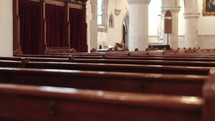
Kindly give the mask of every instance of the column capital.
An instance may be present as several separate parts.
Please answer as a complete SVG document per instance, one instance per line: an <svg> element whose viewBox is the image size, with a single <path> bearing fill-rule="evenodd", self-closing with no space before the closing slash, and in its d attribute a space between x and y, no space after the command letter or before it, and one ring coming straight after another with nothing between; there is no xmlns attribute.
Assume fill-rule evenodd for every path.
<svg viewBox="0 0 215 121"><path fill-rule="evenodd" d="M167 12L165 11L169 10L174 13L178 13L180 11L181 7L179 6L167 6L169 7L165 6L167 7L162 7L162 12Z"/></svg>
<svg viewBox="0 0 215 121"><path fill-rule="evenodd" d="M200 14L201 13L184 13L184 17L185 19L192 18L199 18Z"/></svg>
<svg viewBox="0 0 215 121"><path fill-rule="evenodd" d="M147 5L152 1L150 0L128 0L128 3L131 4L147 4Z"/></svg>

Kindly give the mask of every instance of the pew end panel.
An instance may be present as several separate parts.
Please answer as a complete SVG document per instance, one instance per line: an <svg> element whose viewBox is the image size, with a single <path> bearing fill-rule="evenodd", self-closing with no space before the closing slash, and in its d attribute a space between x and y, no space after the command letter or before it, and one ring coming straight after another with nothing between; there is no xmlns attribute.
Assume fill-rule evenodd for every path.
<svg viewBox="0 0 215 121"><path fill-rule="evenodd" d="M203 121L215 121L215 68L212 68L210 71L210 77L206 82L206 83L203 88L203 96L205 100L204 112L203 112L204 114Z"/></svg>

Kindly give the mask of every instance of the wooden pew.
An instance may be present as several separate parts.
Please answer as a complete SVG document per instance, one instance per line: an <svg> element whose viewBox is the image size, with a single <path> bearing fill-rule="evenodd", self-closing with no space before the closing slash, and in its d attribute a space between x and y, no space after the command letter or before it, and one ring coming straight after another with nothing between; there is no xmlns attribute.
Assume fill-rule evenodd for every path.
<svg viewBox="0 0 215 121"><path fill-rule="evenodd" d="M95 52L91 53L85 52L74 52L76 53L64 54L56 54L46 55L48 54L44 55L39 55L29 54L17 55L14 57L42 57L53 58L51 57L60 58L75 57L80 57L81 55L81 57L96 58L103 58L104 53L102 52Z"/></svg>
<svg viewBox="0 0 215 121"><path fill-rule="evenodd" d="M213 104L215 99L215 84L214 86L215 82L215 69L211 69L210 73L210 77L206 82L203 88L203 95L205 99L204 104L205 105L203 109L204 121L213 121L215 120L215 116L213 112L215 111L215 105Z"/></svg>
<svg viewBox="0 0 215 121"><path fill-rule="evenodd" d="M173 74L183 74L188 75L186 74L199 75L208 75L209 71L211 69L210 67L206 67L178 66L174 66L162 65L164 66L158 65L147 65L127 64L116 64L106 63L108 64L102 63L86 63L66 62L58 62L30 61L26 60L18 61L4 60L0 60L0 67L19 67L28 68L55 69L60 69L79 70L87 70L104 71L123 72L143 73L157 73L166 74L164 73Z"/></svg>
<svg viewBox="0 0 215 121"><path fill-rule="evenodd" d="M24 61L16 60L0 60L0 67L24 67L25 66L25 62Z"/></svg>
<svg viewBox="0 0 215 121"><path fill-rule="evenodd" d="M140 52L131 52L127 51L129 52L111 52L103 53L103 59L130 59L147 60L166 60L183 61L215 61L215 56L214 58L215 53L209 55L206 53L195 52L198 54L180 54L176 53L172 54L162 54L163 52L162 50L161 54L158 50L158 52L150 52L153 53L158 53L156 54L149 54L151 53L146 51ZM71 57L82 59L85 58L91 59L91 56L81 55L76 55L74 56ZM101 56L100 59L102 59ZM99 57L98 58L99 60Z"/></svg>
<svg viewBox="0 0 215 121"><path fill-rule="evenodd" d="M191 58L195 60L207 60L211 61L215 60L214 56L215 52L214 54L215 51L211 52L210 51L206 52L202 52L186 53L179 53L176 51L172 51L171 49L172 53L168 55L169 51L148 51L134 52L130 51L122 52L108 52L102 53L99 55L92 57L92 55L90 54L79 54L71 55L72 57L77 58L102 58L103 55L103 58L115 58L113 57L122 58L131 58L133 57L153 59L165 58L168 59L174 59L180 58L180 60L186 60Z"/></svg>
<svg viewBox="0 0 215 121"><path fill-rule="evenodd" d="M126 59L72 59L74 60L70 60L70 62L92 63L107 63L124 64L133 64L150 65L167 65L184 66L193 66L210 67L215 67L215 62L198 61L177 61L171 60L173 61L165 60L142 60Z"/></svg>
<svg viewBox="0 0 215 121"><path fill-rule="evenodd" d="M21 68L17 68L1 67L0 70L1 75L0 76L0 82L5 83L27 84L34 85L38 85L68 87L78 88L85 89L95 89L102 90L119 91L141 93L151 93L160 94L179 95L198 96L202 96L202 87L208 77L209 76L191 75L165 74L141 73L117 72L92 71L71 70L53 69L43 69Z"/></svg>
<svg viewBox="0 0 215 121"><path fill-rule="evenodd" d="M207 57L212 56L210 57L214 56L215 52L215 50L214 49L208 50L210 49L205 50L187 49L185 50L159 50L143 51L130 51L129 50L128 55L143 56L147 55L148 56L170 56L179 57L177 56L186 57L192 56L195 57L203 57L203 56Z"/></svg>
<svg viewBox="0 0 215 121"><path fill-rule="evenodd" d="M113 56L104 55L104 58L107 59L127 59L142 60L168 60L173 61L171 60L178 61L215 61L215 60L214 56L213 58L211 57L192 57L194 56L187 57L183 57L177 56L179 57L171 56L117 56L111 55ZM78 58L88 58L86 57L75 57Z"/></svg>
<svg viewBox="0 0 215 121"><path fill-rule="evenodd" d="M52 56L48 57L41 57L37 56L39 57L0 57L0 60L4 60L19 61L24 61L28 60L29 62L29 60L34 61L47 61L62 62L68 62L70 58L71 57L66 56L68 57L54 57L56 56L50 57Z"/></svg>
<svg viewBox="0 0 215 121"><path fill-rule="evenodd" d="M116 109L116 105L118 105L119 103L116 104L115 102L118 101L111 98L111 101L113 101L114 103L113 105L108 103L108 106L103 106L103 104L107 105L102 102L93 102L93 104L97 105L92 105L92 100L86 97L82 100L83 95L88 95L89 89L81 96L78 92L78 95L75 96L75 101L73 101L74 98L71 97L69 98L70 100L64 98L65 100L61 101L61 97L48 97L51 95L62 95L58 93L62 93L60 88L56 88L56 87L45 87L46 89L49 88L54 88L56 89L53 93L53 90L48 90L51 94L46 97L46 94L48 93L44 92L44 90L41 91L41 87L30 86L24 86L22 85L5 85L4 83L3 87L7 87L3 89L3 96L0 96L1 100L3 100L4 104L0 104L0 109L2 112L0 112L0 120L14 120L14 121L29 119L41 120L43 121L44 120L48 121L48 120L55 120L58 121L58 119L65 121L65 120L73 120L66 117L70 117L71 116L71 112L77 111L77 108L73 108L75 104L75 107L80 106L81 110L79 113L75 113L79 114L74 116L74 120L86 121L85 120L89 120L89 118L93 120L108 120L108 121L112 119L113 121L116 120L127 120L130 121L131 120L142 120L143 118L147 118L147 120L158 121L163 120L167 121L170 120L171 121L214 121L215 117L214 117L214 114L210 112L214 112L215 108L214 104L212 104L214 101L215 98L214 98L215 94L214 94L214 86L210 86L213 85L213 81L214 79L210 79L211 80L209 85L208 83L206 84L207 86L204 86L203 88L204 81L199 89L201 90L202 88L204 89L204 94L202 98L199 97L188 97L183 96L183 94L176 94L176 95L182 95L180 96L162 96L164 99L173 99L176 100L175 97L179 97L177 99L181 101L182 100L186 102L186 105L179 104L178 102L176 103L169 100L163 100L160 98L153 99L154 96L157 97L161 96L161 95L149 95L148 94L141 94L141 96L148 96L148 98L153 99L153 100L149 100L149 102L140 101L136 97L133 105L138 106L138 110L131 105L128 105L128 103L131 102L131 100L128 101L127 103L125 100L125 96L122 93L117 92L119 95L124 97L118 97L126 102L123 103L123 106L126 104L127 108L124 107L121 110L121 106L122 104L120 104L120 106L117 106L118 108L117 112L122 112L122 113L117 113L117 115L115 113L112 113L112 110ZM53 107L51 106L51 110L46 112L49 112L48 116L46 115L47 113L42 112L42 118L38 117L38 113L36 117L32 112L25 112L25 114L27 114L27 117L25 118L20 117L21 114L23 114L22 112L21 114L16 112L20 112L21 108L19 107L19 105L13 105L14 103L22 105L21 104L27 104L27 107L30 107L30 109L35 111L35 109L41 110L45 108L39 104L43 104L46 103L47 104L47 100L49 100L51 98L53 100L53 98L56 99L53 101L49 101L50 105L55 105ZM12 73L16 72L15 77L13 77L14 75L7 75L4 77L0 76L1 79L3 78L3 80L6 79L10 80L9 83L14 83L12 78L15 80L15 78L18 79L26 80L26 82L24 82L24 84L29 84L29 82L27 82L27 79L29 79L29 73L31 75L31 78L39 76L37 74L35 75L30 72L34 72L34 69L31 69L25 75L28 75L28 76L16 76L21 74L14 71ZM81 112L83 111L82 108L84 108L85 112L88 112L88 116L87 119L81 117L81 115L83 115ZM70 72L63 70L46 70L49 74L49 77L51 73L55 71L63 71L64 72L64 76L67 75L65 72ZM56 100L57 100L57 105L58 101L63 105L59 110L56 111ZM170 76L168 75L172 80L168 80L168 81L172 81L176 79L176 80L180 80L180 82L184 81L179 79L179 76L177 78L173 78L174 76ZM172 88L176 88L181 89L180 86L178 86L178 84L176 84L177 86L171 85L169 83L165 83L166 85L173 86ZM139 97L139 94L126 94L129 98L135 96L135 95ZM198 106L196 107L193 104L190 104L190 101L195 99L195 101L192 102L196 102L194 104L198 102ZM62 78L58 74L56 74L57 76L55 76L55 73L53 78L56 78L60 80L64 79ZM140 111L140 105L137 105L136 102L139 104L141 102L142 105L147 106L143 108L141 107L141 111ZM99 113L102 110L106 109L106 108L110 110L106 110L99 116L95 114L101 114ZM21 94L17 92L21 92L18 89L23 88L29 89L29 90L23 90L21 91L22 93ZM95 108L96 112L91 112L89 113L89 109L93 109L94 106ZM111 73L114 73L113 71L109 74L105 72L105 74L108 74L111 78L108 79L112 79L113 76ZM157 94L171 94L171 95L174 95L173 91L172 93L163 93L162 91L161 93L156 93ZM18 100L18 102L7 102L7 100ZM11 108L15 107L15 110L11 110L5 107L11 106ZM8 70L6 71L6 73L10 73L10 70L14 70L12 68L8 68ZM33 98L34 99L39 97L39 99L37 101L32 100L28 98ZM145 85L146 87L150 87L150 86L143 83L144 88L141 89L145 89ZM33 97L31 92L36 92L36 94L39 94L35 96L34 94ZM98 95L99 92L101 91L92 90ZM162 85L158 85L157 83L152 85L158 87ZM176 104L178 106L168 107L168 105L175 105ZM36 82L41 84L35 84L35 85L43 85L41 82ZM170 102L169 104L161 105L164 104L164 102ZM66 118L57 118L55 116L58 116L61 117L61 116ZM49 81L44 75L47 75L43 73L46 81ZM74 102L73 105L70 105L67 103ZM167 80L163 78L160 81L166 82L164 80ZM96 75L87 76L87 78L89 78ZM67 90L74 90L74 89L66 88ZM5 75L5 73L2 73L3 71L0 71L1 74ZM107 100L102 99L106 104ZM6 109L7 112L3 112L3 109ZM68 93L63 96L67 96L68 97L69 94ZM8 114L13 117L11 118L8 117ZM109 117L104 119L99 117ZM88 108L85 110L85 106L87 105ZM91 70L89 74L93 74ZM189 80L191 80L191 78L185 78ZM114 91L122 91L122 90L114 90ZM154 93L154 92L146 92L146 93ZM145 105L151 102L150 105ZM189 104L189 109L186 107ZM86 76L86 75L79 75L79 76ZM1 93L1 86L0 86L0 93ZM31 89L34 88L35 90L32 91ZM202 96L202 95L195 95L195 96ZM97 106L98 103L102 105ZM62 108L62 107L70 107L68 108ZM58 113L59 110L61 111L60 114ZM165 118L158 118L158 117L165 117ZM98 72L98 73L104 73L104 72ZM140 75L136 75L136 77L140 76ZM195 77L193 75L189 77ZM90 103L88 102L88 99L90 100ZM186 111L183 106L186 107ZM136 117L130 117L131 115ZM38 80L42 80L42 76L41 76L41 79ZM98 79L100 76L95 78ZM203 80L206 80L207 77L205 78ZM158 75L154 74L155 76L158 76ZM10 87L12 87L12 92ZM19 97L24 97L24 99ZM153 100L158 100L153 102ZM140 111L140 113L135 111ZM127 114L125 118L124 115ZM55 118L49 116L54 116ZM127 74L131 75L128 72ZM192 90L195 89L192 87ZM157 92L159 89L156 89ZM56 92L57 89L59 92ZM134 98L131 99L134 101ZM195 78L199 78L200 76ZM119 77L124 79L123 77ZM36 79L32 79L36 81ZM189 85L186 81L187 85ZM142 83L140 87L142 87ZM56 85L52 85L52 86L56 86ZM45 94L41 96L41 94ZM156 105L156 104L160 104L160 105ZM195 111L193 110L195 107ZM125 109L129 109L125 111ZM155 119L155 115L157 115ZM118 117L115 119L114 117ZM18 69L20 72L21 70ZM165 92L164 90L160 89ZM109 97L110 95L106 96ZM191 87L188 88L191 89ZM209 92L207 90L210 90ZM189 93L188 90L187 93ZM83 104L86 104L83 106ZM65 112L66 114L63 114ZM21 82L23 84L23 82ZM18 87L18 89L16 87ZM25 97L27 97L27 99ZM150 112L148 112L150 110Z"/></svg>
<svg viewBox="0 0 215 121"><path fill-rule="evenodd" d="M147 60L129 59L98 59L94 58L89 59L85 58L75 58L71 57L65 58L57 58L35 57L26 57L28 58L16 57L17 58L9 57L11 58L6 58L2 60L17 60L22 61L20 60L37 61L43 61L48 62L46 61L57 62L71 62L88 63L105 63L122 64L133 64L150 65L167 65L184 66L196 66L211 67L215 67L215 62L211 61L212 62L204 61L182 61L175 59L177 60ZM1 57L0 59L1 61Z"/></svg>
<svg viewBox="0 0 215 121"><path fill-rule="evenodd" d="M72 121L70 120L79 121L144 121L142 120L152 121L201 121L204 116L202 113L202 109L204 106L204 99L199 97L179 96L150 95L144 94L137 94L117 92L113 92L85 90L69 88L56 87L36 86L16 85L0 84L0 120L5 121Z"/></svg>
<svg viewBox="0 0 215 121"><path fill-rule="evenodd" d="M135 57L124 58L112 58L106 59L88 58L75 58L71 56L68 56L63 58L53 57L15 57L16 60L17 60L16 58L19 58L19 60L26 59L32 61L43 61L62 62L73 62L92 63L111 63L124 64L136 64L155 65L166 65L191 66L198 66L213 67L215 66L215 62L212 61L215 59L210 59L210 58L207 60L203 58L196 58L192 58L192 56L188 56L191 58L185 58L187 59L181 58L166 58L166 57L151 59L153 60L147 59L142 59L137 57L137 59L135 59ZM9 58L5 58L4 56L4 58L0 58L0 60L3 59L8 60L13 59L13 57ZM193 61L191 60L193 59Z"/></svg>
<svg viewBox="0 0 215 121"><path fill-rule="evenodd" d="M93 90L86 90L70 88L55 87L39 86L19 85L13 84L0 84L0 120L5 121L72 121L70 120L80 121L141 121L145 120L150 121L214 121L215 119L214 110L215 112L215 92L214 85L215 79L215 78L211 79L205 84L203 93L203 97L185 96L176 96L148 94L140 94L117 92L112 92Z"/></svg>
<svg viewBox="0 0 215 121"><path fill-rule="evenodd" d="M190 54L176 54L178 53L170 54L146 54L149 52L132 52L128 51L130 52L116 52L98 53L78 53L63 55L64 54L52 55L24 55L14 56L18 58L22 57L26 57L26 58L30 57L35 57L42 58L40 57L49 58L70 58L68 57L76 58L80 58L97 59L102 59L107 58L105 59L111 58L132 59L138 59L155 60L173 60L178 61L176 60L185 61L214 61L215 59L215 57L210 55L208 55L204 53L199 53L198 55ZM0 59L4 58L6 57L0 57ZM156 53L155 51L154 53Z"/></svg>
<svg viewBox="0 0 215 121"><path fill-rule="evenodd" d="M44 61L61 62L73 62L96 63L109 63L126 64L134 64L157 65L164 65L187 66L200 66L211 67L215 67L215 62L211 61L186 61L188 60L181 61L176 59L170 60L151 60L147 60L129 59L103 59L89 58L91 59L85 58L77 58L77 59L72 57L64 58L54 58L34 57L30 57L26 58L22 58L19 60L23 60L36 61Z"/></svg>
<svg viewBox="0 0 215 121"><path fill-rule="evenodd" d="M214 62L194 62L188 61L190 62L180 61L175 62L173 61L161 61L157 60L153 61L149 60L134 60L112 59L75 59L70 61L76 61L74 62L65 63L68 62L65 58L61 61L57 61L60 59L55 60L55 58L49 60L49 58L37 58L34 57L29 59L27 58L14 58L6 60L7 58L0 60L0 66L5 67L18 67L39 68L49 68L62 69L89 70L110 71L134 72L155 73L163 73L184 74L193 74L204 75L208 74L209 69L214 66ZM17 62L14 60L21 61L23 62ZM28 61L32 59L34 61ZM44 62L39 62L42 60ZM163 65L158 65L160 64L165 64ZM52 62L47 62L50 61ZM146 65L149 64L151 65Z"/></svg>
<svg viewBox="0 0 215 121"><path fill-rule="evenodd" d="M114 57L121 58L127 58L125 57L131 58L135 57L136 58L157 59L165 59L188 60L192 60L192 59L197 61L201 60L208 61L214 61L215 59L214 57L215 51L198 52L190 53L177 53L177 50L171 50L170 52L173 52L170 54L163 54L165 53L169 53L169 51L166 50L167 51L145 51L135 52L131 51L121 52L105 52L101 53L95 52L97 53L78 52L69 54L65 54L47 55L31 55L27 54L16 56L19 57L50 57L63 58L67 57L80 58L95 58L99 59L106 58L116 58Z"/></svg>
<svg viewBox="0 0 215 121"><path fill-rule="evenodd" d="M190 74L195 75L208 75L209 71L212 68L210 67L205 67L179 66L158 65L147 65L129 64L120 64L102 63L82 63L64 62L38 62L30 61L23 64L25 68L39 68L56 69L60 69L79 70L88 70L103 71L122 72L144 73L151 73L170 74L182 74L186 75Z"/></svg>

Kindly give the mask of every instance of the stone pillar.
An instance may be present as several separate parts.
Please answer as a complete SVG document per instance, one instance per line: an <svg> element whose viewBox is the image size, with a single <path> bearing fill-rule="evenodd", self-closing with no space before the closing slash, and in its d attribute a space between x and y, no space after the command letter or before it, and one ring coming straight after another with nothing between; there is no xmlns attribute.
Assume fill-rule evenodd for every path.
<svg viewBox="0 0 215 121"><path fill-rule="evenodd" d="M166 11L170 10L169 11L171 12L172 16L172 33L168 35L169 41L169 43L168 43L172 49L177 49L178 47L178 14L180 10L181 6L180 8L179 3L180 3L179 0L171 0L171 2L168 0L162 0L162 14L165 15ZM164 36L167 36L165 33L163 38L168 38Z"/></svg>
<svg viewBox="0 0 215 121"><path fill-rule="evenodd" d="M178 14L180 9L178 8L174 9L171 10L172 14L172 35L171 33L169 40L170 38L169 43L170 41L170 47L174 49L177 49L178 47Z"/></svg>
<svg viewBox="0 0 215 121"><path fill-rule="evenodd" d="M198 13L197 5L198 5L196 0L186 0L184 1L185 5L185 11L184 15L185 21L185 47L187 48L192 47L190 48L198 47L198 21L200 14L201 13ZM186 7L190 6L189 7L189 8Z"/></svg>
<svg viewBox="0 0 215 121"><path fill-rule="evenodd" d="M98 48L97 35L98 34L97 29L98 31L97 24L97 0L90 0L91 8L91 12L92 16L90 22L89 34L90 38L89 43L90 41L89 45L88 50L89 48L88 52L89 51L93 48L97 49Z"/></svg>
<svg viewBox="0 0 215 121"><path fill-rule="evenodd" d="M148 46L148 6L151 0L128 0L129 8L129 35L128 46L130 51L132 51L136 48L138 48L140 50L145 50Z"/></svg>

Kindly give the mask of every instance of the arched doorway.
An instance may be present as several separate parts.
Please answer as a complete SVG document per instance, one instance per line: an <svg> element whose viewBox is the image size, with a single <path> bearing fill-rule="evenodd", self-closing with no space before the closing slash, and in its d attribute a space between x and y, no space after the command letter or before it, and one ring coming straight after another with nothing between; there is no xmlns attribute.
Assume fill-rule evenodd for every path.
<svg viewBox="0 0 215 121"><path fill-rule="evenodd" d="M172 12L171 14L170 10L167 10L164 17L164 32L166 35L167 36L166 41L166 45L169 45L169 34L172 34Z"/></svg>

